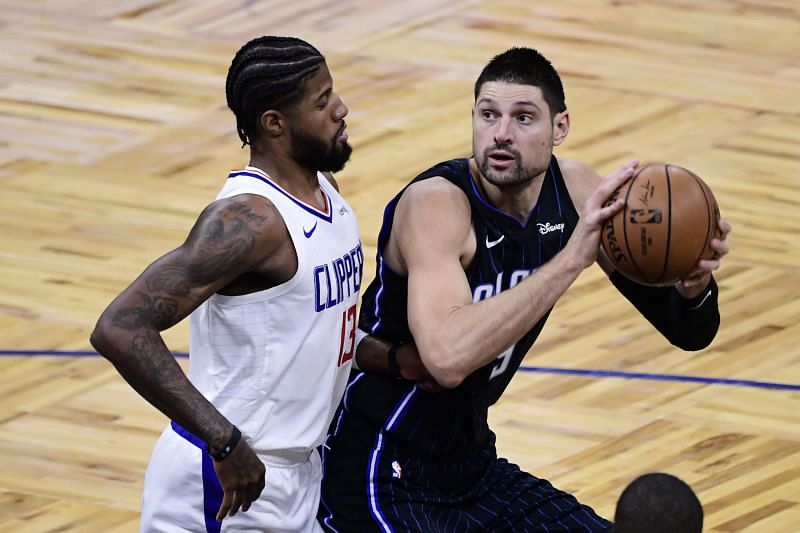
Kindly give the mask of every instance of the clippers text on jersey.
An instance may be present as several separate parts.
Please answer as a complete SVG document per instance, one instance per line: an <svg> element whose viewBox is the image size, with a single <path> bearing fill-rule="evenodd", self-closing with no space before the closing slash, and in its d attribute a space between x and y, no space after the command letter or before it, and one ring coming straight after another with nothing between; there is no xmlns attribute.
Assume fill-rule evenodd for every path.
<svg viewBox="0 0 800 533"><path fill-rule="evenodd" d="M364 257L360 242L356 247L330 263L316 266L313 270L315 290L315 312L321 312L343 302L352 295L357 293L361 285Z"/></svg>

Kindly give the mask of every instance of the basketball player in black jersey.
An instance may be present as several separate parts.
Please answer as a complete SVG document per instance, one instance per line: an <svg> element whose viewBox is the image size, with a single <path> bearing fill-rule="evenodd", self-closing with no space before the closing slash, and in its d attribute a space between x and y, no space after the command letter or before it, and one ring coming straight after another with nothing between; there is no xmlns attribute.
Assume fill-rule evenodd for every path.
<svg viewBox="0 0 800 533"><path fill-rule="evenodd" d="M397 376L354 370L323 451L323 491L318 519L328 531L355 532L382 531L453 532L476 531L605 531L612 524L544 480L536 478L496 455L495 436L487 424L488 407L497 401L543 327L555 302L586 267L598 259L601 224L623 207L620 200L603 207L613 190L632 176L637 162L627 164L604 179L582 163L555 158L552 152L567 136L570 121L559 76L551 64L534 49L514 48L492 59L476 81L473 114L473 157L442 162L418 176L387 205L378 241L377 275L363 297L359 328L393 342L388 365ZM699 263L694 273L671 288L637 286L605 266L613 283L671 343L688 350L701 349L712 341L718 328L717 288L711 275L729 249L724 239L731 227L720 221L721 237L710 244L720 257ZM424 366L443 390L434 392L435 383L414 381L405 364L415 354L409 343L415 343ZM373 363L358 349L356 362L368 371Z"/></svg>

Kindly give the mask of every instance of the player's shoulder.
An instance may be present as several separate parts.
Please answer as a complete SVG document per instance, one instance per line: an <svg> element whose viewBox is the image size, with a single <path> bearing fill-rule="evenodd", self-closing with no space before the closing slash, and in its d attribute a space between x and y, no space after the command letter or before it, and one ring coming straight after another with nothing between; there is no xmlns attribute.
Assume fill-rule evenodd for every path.
<svg viewBox="0 0 800 533"><path fill-rule="evenodd" d="M585 163L575 159L557 158L558 164L566 186L575 204L579 206L589 197L599 184L602 178L592 167Z"/></svg>
<svg viewBox="0 0 800 533"><path fill-rule="evenodd" d="M257 194L244 193L218 199L210 203L199 216L192 232L198 239L234 240L241 239L269 248L277 244L287 236L285 223L277 208L269 198Z"/></svg>
<svg viewBox="0 0 800 533"><path fill-rule="evenodd" d="M465 211L469 214L469 199L461 188L446 177L436 175L411 183L402 194L397 205L402 209L424 210L442 214Z"/></svg>
<svg viewBox="0 0 800 533"><path fill-rule="evenodd" d="M442 255L453 249L455 254L469 248L469 238L472 226L469 201L462 190L444 177L435 176L415 182L406 189L398 202L393 219L392 234L389 245L389 252L395 246L399 247L401 255L406 264L417 254L435 250Z"/></svg>
<svg viewBox="0 0 800 533"><path fill-rule="evenodd" d="M593 168L580 160L557 157L558 164L565 181L569 185L570 182L587 182L596 187L601 178Z"/></svg>
<svg viewBox="0 0 800 533"><path fill-rule="evenodd" d="M278 210L270 199L262 195L250 193L241 193L217 199L209 204L199 218L214 220L220 219L225 220L238 220L246 224L253 223L258 224L268 219L276 216L280 217Z"/></svg>

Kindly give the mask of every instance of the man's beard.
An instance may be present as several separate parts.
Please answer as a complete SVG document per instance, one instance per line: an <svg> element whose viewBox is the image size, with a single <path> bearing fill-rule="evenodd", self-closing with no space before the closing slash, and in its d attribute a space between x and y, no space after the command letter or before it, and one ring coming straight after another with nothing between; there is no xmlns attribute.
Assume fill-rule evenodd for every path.
<svg viewBox="0 0 800 533"><path fill-rule="evenodd" d="M337 140L342 130L337 132L330 144L319 138L295 129L292 133L292 150L297 161L305 167L319 171L337 172L343 169L351 154L353 148L346 142L341 143Z"/></svg>
<svg viewBox="0 0 800 533"><path fill-rule="evenodd" d="M480 157L476 156L476 160L479 169L483 177L490 183L500 188L520 186L528 183L547 170L549 163L549 159L542 165L537 165L530 167L523 167L522 156L519 151L511 147L497 145L493 145L486 148ZM511 168L501 171L492 168L489 164L489 154L495 150L502 150L514 155L514 164Z"/></svg>

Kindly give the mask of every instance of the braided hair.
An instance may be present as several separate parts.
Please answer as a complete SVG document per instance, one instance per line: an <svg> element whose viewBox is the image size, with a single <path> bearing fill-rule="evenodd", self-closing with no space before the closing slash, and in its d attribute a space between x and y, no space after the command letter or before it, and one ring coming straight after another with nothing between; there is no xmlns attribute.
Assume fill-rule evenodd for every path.
<svg viewBox="0 0 800 533"><path fill-rule="evenodd" d="M232 110L236 118L237 132L244 145L250 144L258 137L260 116L269 109L290 109L302 97L304 80L316 73L325 60L324 56L314 47L301 39L290 37L264 36L249 41L236 53L229 69L226 82L226 95L228 107Z"/></svg>

